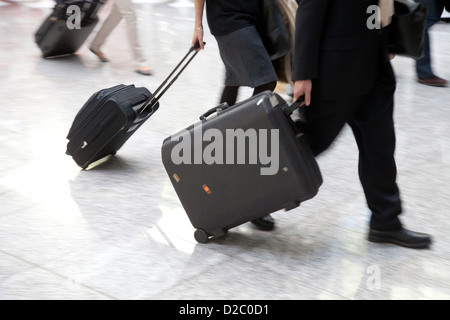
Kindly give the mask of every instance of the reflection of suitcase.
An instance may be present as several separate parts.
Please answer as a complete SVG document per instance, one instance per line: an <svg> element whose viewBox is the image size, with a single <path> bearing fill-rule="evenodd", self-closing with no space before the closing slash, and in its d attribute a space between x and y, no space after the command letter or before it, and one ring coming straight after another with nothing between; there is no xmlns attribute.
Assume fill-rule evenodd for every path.
<svg viewBox="0 0 450 320"><path fill-rule="evenodd" d="M51 57L72 54L76 52L82 45L98 23L97 11L104 2L104 0L68 0L57 3L53 11L40 27L35 34L35 40L42 52L44 57ZM80 17L79 21L74 19L76 12L71 10L70 6L75 6L80 9ZM80 25L74 28L72 23L80 22Z"/></svg>
<svg viewBox="0 0 450 320"><path fill-rule="evenodd" d="M162 147L162 157L165 168L180 200L192 224L196 230L194 235L197 242L204 243L209 239L222 236L231 228L282 209L289 210L295 208L302 202L315 196L322 182L320 170L312 153L302 135L298 132L289 116L294 108L288 105L279 95L267 91L228 108L224 105L217 107L217 116L206 119L215 109L211 110L201 117L202 121L166 139Z"/></svg>
<svg viewBox="0 0 450 320"><path fill-rule="evenodd" d="M66 153L72 156L75 162L81 167L85 169L98 160L110 155L114 155L140 126L159 108L159 99L174 82L192 60L198 52L192 47L182 60L152 95L146 88L137 88L133 85L120 85L100 91L91 96L76 116L70 129L67 137L68 141Z"/></svg>

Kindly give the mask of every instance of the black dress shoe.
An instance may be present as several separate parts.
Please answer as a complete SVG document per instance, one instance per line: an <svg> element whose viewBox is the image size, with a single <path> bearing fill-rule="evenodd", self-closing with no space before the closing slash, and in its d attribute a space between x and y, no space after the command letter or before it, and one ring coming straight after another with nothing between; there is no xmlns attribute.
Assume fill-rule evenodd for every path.
<svg viewBox="0 0 450 320"><path fill-rule="evenodd" d="M405 247L419 249L428 248L431 243L431 237L427 234L415 232L403 228L397 231L379 231L370 229L369 233L368 240L372 242L383 243L390 243L399 245Z"/></svg>
<svg viewBox="0 0 450 320"><path fill-rule="evenodd" d="M275 223L274 219L269 215L251 221L254 225L258 227L258 229L266 231L270 231L274 229Z"/></svg>

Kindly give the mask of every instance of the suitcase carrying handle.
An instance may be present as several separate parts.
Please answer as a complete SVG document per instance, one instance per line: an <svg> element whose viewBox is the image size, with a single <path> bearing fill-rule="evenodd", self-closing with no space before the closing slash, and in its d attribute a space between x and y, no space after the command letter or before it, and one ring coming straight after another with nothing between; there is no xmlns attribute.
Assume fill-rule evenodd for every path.
<svg viewBox="0 0 450 320"><path fill-rule="evenodd" d="M301 96L299 99L292 104L290 105L286 105L282 107L283 112L288 116L289 116L304 103L304 96Z"/></svg>
<svg viewBox="0 0 450 320"><path fill-rule="evenodd" d="M143 106L139 112L139 114L149 110L150 113L156 112L155 105L156 107L159 100L178 78L185 69L199 52L197 49L201 46L197 43L191 47L186 55L182 59L169 75L155 91ZM206 45L205 41L203 44Z"/></svg>
<svg viewBox="0 0 450 320"><path fill-rule="evenodd" d="M206 121L207 117L208 117L214 113L218 113L221 111L225 110L231 106L227 105L229 104L225 102L221 104L213 108L212 108L203 114L199 117L201 121Z"/></svg>

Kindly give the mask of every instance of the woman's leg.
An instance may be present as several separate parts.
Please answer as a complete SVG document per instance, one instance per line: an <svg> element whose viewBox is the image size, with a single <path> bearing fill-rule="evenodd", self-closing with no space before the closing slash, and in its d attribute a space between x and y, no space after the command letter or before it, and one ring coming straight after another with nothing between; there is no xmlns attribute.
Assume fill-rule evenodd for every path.
<svg viewBox="0 0 450 320"><path fill-rule="evenodd" d="M257 87L254 90L253 95L255 95L268 90L269 91L273 91L276 87L277 83L278 82L274 81Z"/></svg>
<svg viewBox="0 0 450 320"><path fill-rule="evenodd" d="M230 106L234 105L236 103L238 92L239 86L225 86L223 90L222 95L220 101L220 103L224 103L225 101Z"/></svg>

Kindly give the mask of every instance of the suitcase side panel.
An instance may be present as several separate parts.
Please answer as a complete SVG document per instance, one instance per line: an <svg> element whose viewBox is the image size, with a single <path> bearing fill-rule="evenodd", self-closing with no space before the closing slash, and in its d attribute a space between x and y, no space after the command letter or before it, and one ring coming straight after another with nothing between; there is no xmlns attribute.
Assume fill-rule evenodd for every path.
<svg viewBox="0 0 450 320"><path fill-rule="evenodd" d="M130 86L122 87L118 90L108 94L98 102L91 103L87 109L82 112L82 116L83 121L78 120L79 125L76 134L72 134L67 146L67 151L82 168L86 168L94 162L118 151L131 136L150 116L147 112L137 117L134 109L138 108L150 97L151 93L145 88L136 88L132 85Z"/></svg>
<svg viewBox="0 0 450 320"><path fill-rule="evenodd" d="M69 140L76 136L79 131L86 125L86 122L102 109L102 107L108 100L111 96L115 94L120 90L124 89L128 86L122 85L118 85L111 88L101 90L93 94L83 106L76 115L67 136Z"/></svg>
<svg viewBox="0 0 450 320"><path fill-rule="evenodd" d="M255 106L255 101L251 101L249 106L241 105L231 108L217 117L204 123L202 127L205 131L211 128L217 129L221 132L225 132L227 128L235 127L245 129L279 130L279 168L275 175L261 175L261 164L209 164L182 164L178 165L174 164L172 152L180 143L169 138L165 140L162 150L163 163L179 198L194 227L207 231L211 234L220 229L228 229L278 210L292 207L294 203L299 203L313 197L317 192L316 183L312 183L312 187L305 183L305 179L311 179L310 175L305 172L310 169L298 170L306 164L302 159L303 155L299 152L294 133L285 118L276 116L272 104ZM183 133L194 141L195 127L191 126ZM193 151L196 147L192 142L190 147ZM209 144L203 143L202 150Z"/></svg>
<svg viewBox="0 0 450 320"><path fill-rule="evenodd" d="M79 166L85 169L92 163L110 154L104 152L104 146L120 132L120 130L127 121L126 116L117 109L113 112L109 112L109 116L104 117L107 123L98 122L98 126L102 130L95 131L86 137L86 140L80 139L73 139L68 142L67 147L68 152Z"/></svg>
<svg viewBox="0 0 450 320"><path fill-rule="evenodd" d="M305 138L302 133L298 131L292 119L284 114L281 108L276 107L272 109L273 116L270 118L277 123L278 128L285 131L285 135L287 138L285 141L285 147L287 159L291 160L291 168L296 171L295 176L299 177L299 187L301 186L304 191L302 192L303 197L298 200L302 202L312 198L316 195L320 186L322 185L323 181L320 169L312 152ZM281 100L283 99L278 96Z"/></svg>
<svg viewBox="0 0 450 320"><path fill-rule="evenodd" d="M153 114L159 108L159 104L158 102L152 112L146 111L137 115L136 111L151 97L151 92L144 88L137 88L132 98L128 98L124 101L116 101L117 105L122 109L122 113L127 116L127 121L125 125L121 127L117 133L106 143L103 145L101 150L94 160L93 158L90 162L91 163L108 155L114 154L123 147L123 146L131 137Z"/></svg>

